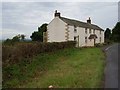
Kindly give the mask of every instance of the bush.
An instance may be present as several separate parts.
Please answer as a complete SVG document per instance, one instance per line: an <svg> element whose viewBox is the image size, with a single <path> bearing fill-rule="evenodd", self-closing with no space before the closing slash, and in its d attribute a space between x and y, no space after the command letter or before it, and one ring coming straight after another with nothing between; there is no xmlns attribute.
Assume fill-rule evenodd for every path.
<svg viewBox="0 0 120 90"><path fill-rule="evenodd" d="M5 65L9 65L20 62L22 59L26 58L30 58L38 54L48 52L53 52L60 49L68 48L73 47L75 46L75 42L73 41L70 41L66 42L58 42L48 43L32 42L27 43L25 42L16 43L16 44L12 46L13 45L3 45L2 47L3 53L2 51L3 55L2 53L3 65L7 66Z"/></svg>
<svg viewBox="0 0 120 90"><path fill-rule="evenodd" d="M5 45L5 43L2 47L3 51L2 57L3 63L2 61L3 67L3 73L2 71L3 75L3 87L13 87L10 85L27 80L27 78L32 76L35 72L36 66L37 68L36 63L37 65L36 61L33 60L35 59L30 59L34 56L42 53L51 52L55 52L57 50L66 48L70 48L75 46L75 42L74 41L70 41L68 42L58 42L48 43L32 42L21 42L17 43L12 46L13 45L7 45L9 44ZM44 64L41 58L39 62L39 64L44 66ZM8 82L12 82L12 84L11 84ZM29 67L30 71L28 69ZM39 69L44 69L42 68L41 68ZM35 69L32 68L34 67ZM32 65L31 63L32 61ZM16 86L15 84L14 86ZM46 61L47 63L47 60ZM30 69L31 68L33 69Z"/></svg>
<svg viewBox="0 0 120 90"><path fill-rule="evenodd" d="M102 47L108 44L104 43L97 43L96 42L95 47Z"/></svg>

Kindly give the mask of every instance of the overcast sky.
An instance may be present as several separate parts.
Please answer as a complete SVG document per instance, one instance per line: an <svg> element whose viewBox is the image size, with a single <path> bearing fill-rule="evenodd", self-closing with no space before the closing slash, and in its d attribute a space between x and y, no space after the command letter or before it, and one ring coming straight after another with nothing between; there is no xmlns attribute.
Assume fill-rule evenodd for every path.
<svg viewBox="0 0 120 90"><path fill-rule="evenodd" d="M54 17L54 11L57 10L61 13L61 16L65 17L82 21L87 22L85 21L89 18L87 17L91 17L92 21L92 23L97 25L104 29L109 28L113 28L116 23L118 20L118 3L116 2L2 2L2 15L0 14L2 17L2 39L11 38L16 35L19 34L25 34L27 39L31 37L29 36L33 33L31 32L37 31L38 26L40 26L44 23L49 23Z"/></svg>

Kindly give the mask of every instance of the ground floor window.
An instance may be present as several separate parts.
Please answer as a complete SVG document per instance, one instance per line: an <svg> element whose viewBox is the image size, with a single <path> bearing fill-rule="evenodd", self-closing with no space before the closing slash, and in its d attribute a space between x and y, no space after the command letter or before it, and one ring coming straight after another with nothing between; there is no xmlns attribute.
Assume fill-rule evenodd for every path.
<svg viewBox="0 0 120 90"><path fill-rule="evenodd" d="M87 43L87 37L85 37L85 43Z"/></svg>
<svg viewBox="0 0 120 90"><path fill-rule="evenodd" d="M100 40L100 44L101 42L101 36L99 40Z"/></svg>
<svg viewBox="0 0 120 90"><path fill-rule="evenodd" d="M76 36L74 36L74 41L76 41Z"/></svg>

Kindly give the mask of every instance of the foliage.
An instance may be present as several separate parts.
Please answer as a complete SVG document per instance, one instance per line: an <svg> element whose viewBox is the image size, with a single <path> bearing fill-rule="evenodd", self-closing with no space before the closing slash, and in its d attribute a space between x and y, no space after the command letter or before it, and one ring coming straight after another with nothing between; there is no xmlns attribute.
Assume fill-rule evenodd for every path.
<svg viewBox="0 0 120 90"><path fill-rule="evenodd" d="M105 38L105 42L109 42L111 38L111 30L108 28L107 28L104 34Z"/></svg>
<svg viewBox="0 0 120 90"><path fill-rule="evenodd" d="M17 87L24 88L46 88L50 85L52 84L55 88L100 88L101 86L101 82L103 78L104 68L104 55L100 49L98 48L85 48L81 49L75 48L67 48L69 49L60 50L53 52L41 54L30 60L32 61L30 64L23 59L19 64L15 64L7 66L8 67L3 67L3 88L7 87L8 88L19 88Z"/></svg>
<svg viewBox="0 0 120 90"><path fill-rule="evenodd" d="M96 42L95 47L102 47L108 44L106 43L97 43Z"/></svg>
<svg viewBox="0 0 120 90"><path fill-rule="evenodd" d="M116 42L120 42L120 22L117 22L117 23L113 29L112 30L112 40Z"/></svg>
<svg viewBox="0 0 120 90"><path fill-rule="evenodd" d="M23 34L19 35L21 34L19 34L15 36L11 39L9 39L9 38L4 41L3 44L13 45L14 44L17 42L24 41L25 39L25 35Z"/></svg>
<svg viewBox="0 0 120 90"><path fill-rule="evenodd" d="M42 24L39 28L38 26L38 31L33 32L31 36L29 37L33 40L31 41L39 41L43 42L43 32L46 32L47 30L47 25L49 24L44 23L46 24Z"/></svg>
<svg viewBox="0 0 120 90"><path fill-rule="evenodd" d="M30 58L38 54L48 52L53 52L59 49L61 49L73 47L75 46L75 42L74 41L70 41L68 42L58 42L48 43L32 42L27 43L25 42L17 43L13 46L12 44L12 46L8 45L3 45L2 47L3 55L2 53L3 65L5 66L11 64L9 65L14 64L20 62L22 59L26 58ZM28 62L30 62L29 60Z"/></svg>

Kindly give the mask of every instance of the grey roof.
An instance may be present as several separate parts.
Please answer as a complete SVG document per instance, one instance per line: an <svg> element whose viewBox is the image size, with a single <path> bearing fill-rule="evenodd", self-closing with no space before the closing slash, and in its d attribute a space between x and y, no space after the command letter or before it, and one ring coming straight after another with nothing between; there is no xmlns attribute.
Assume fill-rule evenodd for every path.
<svg viewBox="0 0 120 90"><path fill-rule="evenodd" d="M87 23L86 22L82 22L77 20L70 19L62 17L59 18L68 24L73 26L74 25L79 27L88 28L99 30L105 31L103 29L96 25Z"/></svg>

